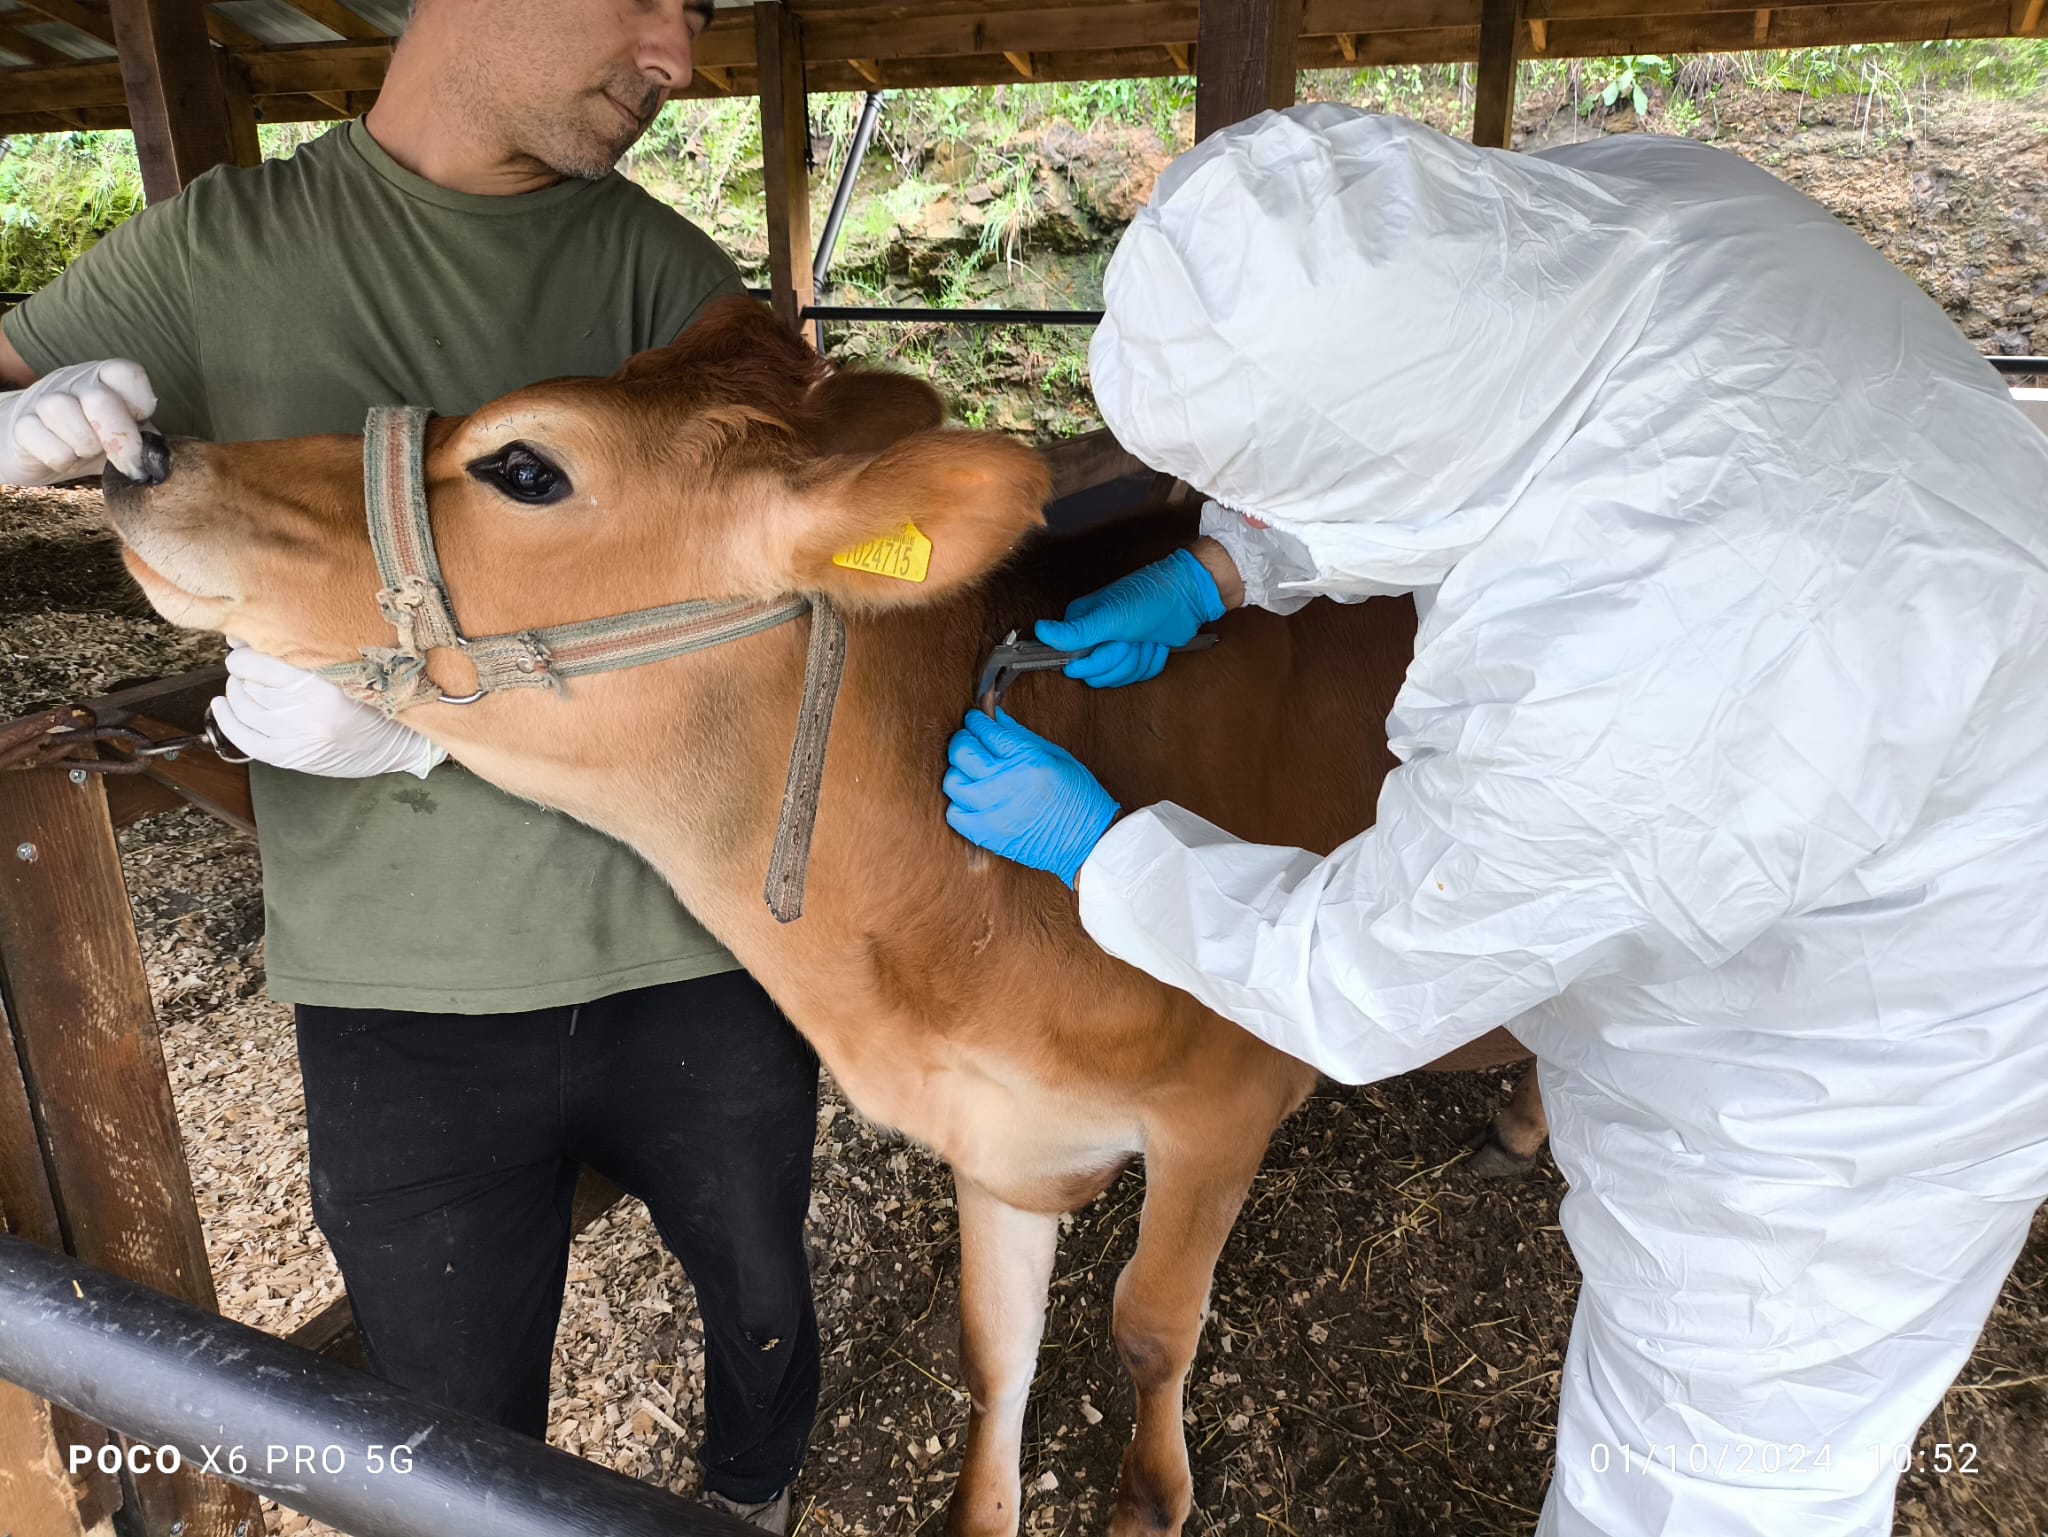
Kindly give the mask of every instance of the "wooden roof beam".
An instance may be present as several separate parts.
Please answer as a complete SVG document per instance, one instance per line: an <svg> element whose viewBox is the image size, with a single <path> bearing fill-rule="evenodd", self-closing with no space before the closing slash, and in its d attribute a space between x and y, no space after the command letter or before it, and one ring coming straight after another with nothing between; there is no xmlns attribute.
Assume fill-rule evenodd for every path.
<svg viewBox="0 0 2048 1537"><path fill-rule="evenodd" d="M348 41L375 41L388 36L379 27L365 20L338 0L287 0L293 9Z"/></svg>
<svg viewBox="0 0 2048 1537"><path fill-rule="evenodd" d="M370 43L337 43L266 49L248 54L241 60L249 73L252 90L259 96L334 91L373 90L380 88L393 46L389 41Z"/></svg>
<svg viewBox="0 0 2048 1537"><path fill-rule="evenodd" d="M1191 57L1192 44L1168 42L1164 46L1167 53L1181 74L1194 74L1194 68Z"/></svg>
<svg viewBox="0 0 2048 1537"><path fill-rule="evenodd" d="M877 60L862 58L854 58L846 61L872 88L880 89L882 85L882 76Z"/></svg>
<svg viewBox="0 0 2048 1537"><path fill-rule="evenodd" d="M124 130L128 128L128 119L124 108L92 108L60 113L56 112L21 113L0 111L0 136L8 136L72 131L77 129Z"/></svg>
<svg viewBox="0 0 2048 1537"><path fill-rule="evenodd" d="M1032 53L1004 50L1004 57L1023 78L1028 80L1034 78L1035 70Z"/></svg>
<svg viewBox="0 0 2048 1537"><path fill-rule="evenodd" d="M1524 17L1552 22L1573 21L1598 22L1613 28L1635 23L1697 20L1702 22L1713 16L1753 16L1757 0L1524 0ZM1877 11L1911 11L1924 16L1944 11L1961 13L1972 9L1971 0L1950 0L1944 4L1931 4L1924 0L1823 0L1773 0L1770 8L1778 12L1834 10L1851 19L1861 13ZM1928 37L1948 36L1937 24Z"/></svg>
<svg viewBox="0 0 2048 1537"><path fill-rule="evenodd" d="M2014 14L2018 19L2015 26L2016 35L2023 37L2034 37L2040 34L2044 17L2044 8L2048 8L2048 0L2014 0ZM2025 7L2023 15L2020 8L2023 3Z"/></svg>
<svg viewBox="0 0 2048 1537"><path fill-rule="evenodd" d="M1757 0L1624 0L1636 16L1601 15L1594 6L1619 0L1523 0L1527 46L1551 58L1628 53L1720 52L1756 48ZM1295 58L1303 69L1470 61L1478 54L1479 0L1376 0L1378 22L1360 25L1360 0L1305 0L1306 25ZM2012 36L2027 19L2029 0L1776 0L1768 9L1770 46ZM383 41L289 45L235 54L268 121L324 117L337 109L314 102L305 92L368 94L380 87L393 44ZM1034 81L1136 78L1197 72L1201 50L1161 42L1173 32L1125 39L1122 12L1144 0L1071 9L1104 17L1100 37L1085 47L1031 52ZM0 91L0 117L20 131L45 131L47 123L25 124L24 116L58 110L82 114L91 126L102 126L125 105L118 70L111 59L7 70ZM1003 54L986 51L963 57L913 57L875 61L892 89L991 84L1018 78ZM757 90L749 12L725 9L706 39L723 39L699 63L721 72L692 85L689 95L752 94ZM811 91L866 91L875 85L847 62L811 57L806 81ZM728 17L747 19L738 47ZM1352 36L1353 57L1343 55L1340 34Z"/></svg>
<svg viewBox="0 0 2048 1537"><path fill-rule="evenodd" d="M1898 3L1816 5L1793 0L1778 0L1770 10L1770 47L1781 48L1924 40L1930 38L1985 38L2010 35L2009 0L1954 0L1950 4L1903 0ZM1590 17L1551 21L1549 32L1553 57L1596 57L1648 51L1663 54L1731 52L1755 47L1756 11L1744 10L1662 16L1655 28L1646 28L1641 17ZM1527 0L1531 12L1545 0Z"/></svg>

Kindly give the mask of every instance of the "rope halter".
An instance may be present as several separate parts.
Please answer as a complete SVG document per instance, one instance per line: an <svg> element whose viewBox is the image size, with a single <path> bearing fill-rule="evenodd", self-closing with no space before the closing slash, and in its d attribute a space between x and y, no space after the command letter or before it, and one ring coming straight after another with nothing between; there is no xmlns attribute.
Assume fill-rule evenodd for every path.
<svg viewBox="0 0 2048 1537"><path fill-rule="evenodd" d="M800 917L830 726L844 667L847 638L843 619L823 593L763 599L692 600L608 617L483 637L463 636L438 565L425 492L424 437L430 409L381 405L369 411L364 434L364 483L369 533L383 586L376 595L379 611L396 632L396 646L363 648L359 660L318 669L353 697L391 716L421 703L472 705L493 692L523 688L560 689L567 679L654 663L756 635L811 613L812 623L803 694L764 897L778 922ZM476 670L476 689L466 696L448 696L426 673L427 656L438 648L460 649Z"/></svg>

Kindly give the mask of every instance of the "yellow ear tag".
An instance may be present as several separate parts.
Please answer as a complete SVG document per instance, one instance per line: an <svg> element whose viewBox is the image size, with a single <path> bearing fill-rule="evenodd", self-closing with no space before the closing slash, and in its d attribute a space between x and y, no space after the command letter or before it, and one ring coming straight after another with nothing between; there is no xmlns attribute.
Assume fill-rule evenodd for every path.
<svg viewBox="0 0 2048 1537"><path fill-rule="evenodd" d="M933 543L912 523L906 523L899 533L870 540L853 549L832 556L833 565L913 583L922 583L927 579Z"/></svg>

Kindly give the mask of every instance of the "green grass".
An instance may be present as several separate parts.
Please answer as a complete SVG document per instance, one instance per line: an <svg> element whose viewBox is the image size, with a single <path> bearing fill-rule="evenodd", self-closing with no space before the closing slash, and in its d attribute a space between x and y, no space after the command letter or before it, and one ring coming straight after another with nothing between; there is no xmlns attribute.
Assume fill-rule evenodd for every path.
<svg viewBox="0 0 2048 1537"><path fill-rule="evenodd" d="M79 255L144 205L143 189L131 133L124 131L82 131L0 139L0 291L32 292L48 283ZM258 130L266 157L281 158L333 126L322 123L263 125Z"/></svg>
<svg viewBox="0 0 2048 1537"><path fill-rule="evenodd" d="M1744 56L1751 84L1812 95L1859 94L1868 89L1870 72L1877 71L1913 91L1961 91L2003 99L2028 100L2048 90L2048 41L2007 39L1938 41L1769 52Z"/></svg>
<svg viewBox="0 0 2048 1537"><path fill-rule="evenodd" d="M56 277L70 261L142 206L142 190L131 134L82 132L8 140L0 151L0 291L35 291Z"/></svg>

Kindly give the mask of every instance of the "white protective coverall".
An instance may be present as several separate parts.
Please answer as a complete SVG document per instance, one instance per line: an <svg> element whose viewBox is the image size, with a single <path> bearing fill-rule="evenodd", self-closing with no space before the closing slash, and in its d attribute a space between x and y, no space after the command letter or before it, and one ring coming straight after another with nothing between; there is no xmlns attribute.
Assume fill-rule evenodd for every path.
<svg viewBox="0 0 2048 1537"><path fill-rule="evenodd" d="M2048 1187L2048 443L1934 303L1816 203L1735 157L1686 140L1621 136L1531 156L1479 149L1402 121L1316 105L1241 123L1176 161L1113 258L1091 369L1103 416L1134 453L1217 499L1204 515L1265 607L1415 591L1424 620L1389 730L1397 757L1373 828L1329 856L1244 843L1172 804L1134 813L1108 832L1079 874L1082 918L1101 945L1346 1082L1404 1072L1504 1022L1538 1054L1571 1245L1586 1278L1563 1374L1557 1468L1539 1533L1808 1537L1888 1535L1897 1461L1933 1452L1916 1433L1971 1349Z"/></svg>

